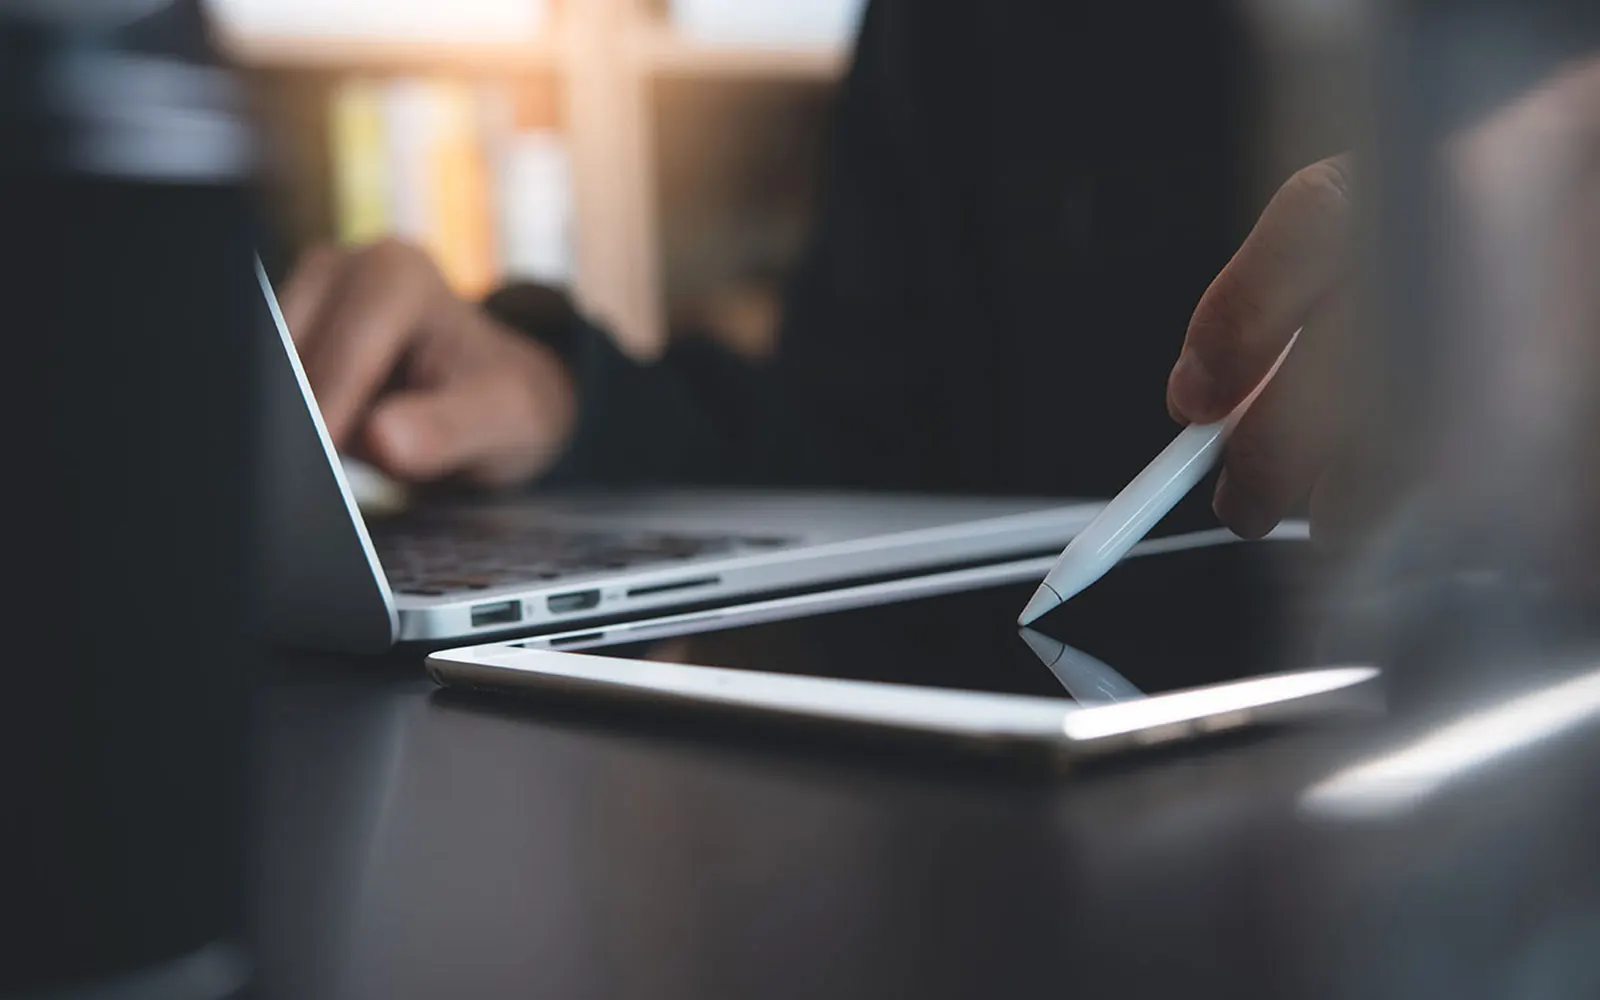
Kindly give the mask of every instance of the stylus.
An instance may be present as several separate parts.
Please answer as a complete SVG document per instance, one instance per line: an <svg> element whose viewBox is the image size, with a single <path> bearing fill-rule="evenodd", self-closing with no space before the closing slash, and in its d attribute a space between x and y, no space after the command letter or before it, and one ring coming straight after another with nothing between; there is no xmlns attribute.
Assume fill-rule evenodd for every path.
<svg viewBox="0 0 1600 1000"><path fill-rule="evenodd" d="M1069 543L1019 616L1018 625L1027 626L1097 581L1214 467L1233 429L1282 364L1300 334L1296 331L1261 381L1227 417L1213 423L1187 426Z"/></svg>

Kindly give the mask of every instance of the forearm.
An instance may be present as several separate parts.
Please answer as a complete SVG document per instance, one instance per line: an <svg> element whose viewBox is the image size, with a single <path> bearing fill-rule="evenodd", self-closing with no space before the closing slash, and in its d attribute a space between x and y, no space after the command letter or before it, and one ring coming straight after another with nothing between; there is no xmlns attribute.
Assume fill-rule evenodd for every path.
<svg viewBox="0 0 1600 1000"><path fill-rule="evenodd" d="M656 364L641 364L621 352L607 333L585 320L576 319L570 330L571 342L567 358L579 396L578 420L565 453L540 480L542 485L563 486L589 485L615 487L717 483L747 483L756 478L740 459L727 428L729 422L748 422L750 414L718 413L711 400L739 393L757 374L736 358L709 346L696 353L707 356L685 361L683 348L671 349Z"/></svg>

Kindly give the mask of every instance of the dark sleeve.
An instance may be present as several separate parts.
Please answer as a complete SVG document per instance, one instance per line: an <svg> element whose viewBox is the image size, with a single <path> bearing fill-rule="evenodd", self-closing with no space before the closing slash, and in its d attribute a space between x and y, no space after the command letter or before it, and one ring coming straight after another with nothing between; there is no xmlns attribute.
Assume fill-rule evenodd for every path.
<svg viewBox="0 0 1600 1000"><path fill-rule="evenodd" d="M905 156L912 109L930 102L916 88L918 39L912 0L878 0L868 7L854 59L837 104L816 229L786 300L778 350L772 362L756 366L701 340L676 344L655 364L641 365L624 356L604 333L575 315L543 326L547 337L567 359L579 387L580 415L570 449L544 479L550 485L726 484L934 488L940 449L918 416L933 344L914 340L920 324L912 271L922 214L914 208L917 192L908 181L933 169Z"/></svg>

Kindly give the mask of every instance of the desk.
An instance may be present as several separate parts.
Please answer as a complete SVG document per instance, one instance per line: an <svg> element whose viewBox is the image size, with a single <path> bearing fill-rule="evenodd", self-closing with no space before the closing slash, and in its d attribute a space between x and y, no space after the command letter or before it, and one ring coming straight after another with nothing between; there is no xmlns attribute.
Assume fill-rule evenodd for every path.
<svg viewBox="0 0 1600 1000"><path fill-rule="evenodd" d="M413 658L382 665L280 656L263 697L257 912L260 977L269 994L302 998L873 997L1149 996L1431 998L1600 997L1600 723L1591 723L1482 771L1415 811L1361 822L1311 818L1300 805L1305 788L1343 766L1394 745L1390 722L1293 732L1062 776L828 744L802 737L707 729L695 719L564 706L527 709L438 697Z"/></svg>

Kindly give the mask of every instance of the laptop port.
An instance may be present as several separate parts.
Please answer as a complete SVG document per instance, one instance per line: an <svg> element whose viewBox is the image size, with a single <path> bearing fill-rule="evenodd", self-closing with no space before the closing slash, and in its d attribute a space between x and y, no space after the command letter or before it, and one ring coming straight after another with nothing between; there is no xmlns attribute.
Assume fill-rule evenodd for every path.
<svg viewBox="0 0 1600 1000"><path fill-rule="evenodd" d="M627 597L635 598L715 585L721 582L720 576L707 576L631 588L627 592Z"/></svg>
<svg viewBox="0 0 1600 1000"><path fill-rule="evenodd" d="M518 623L522 617L522 604L518 599L498 602L475 605L470 610L471 626L477 627Z"/></svg>
<svg viewBox="0 0 1600 1000"><path fill-rule="evenodd" d="M553 614L567 614L592 609L599 605L601 597L599 589L563 593L550 596L547 600L548 611Z"/></svg>

